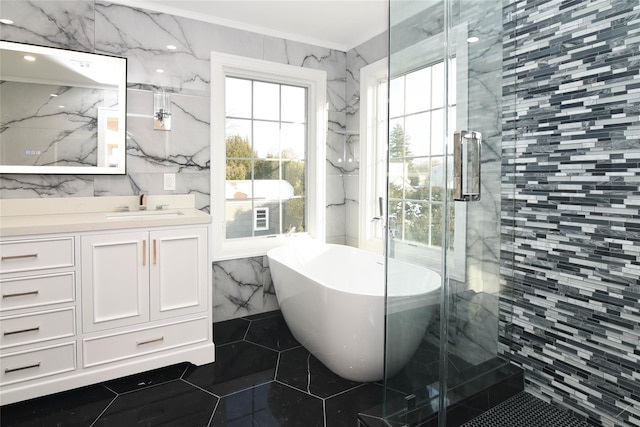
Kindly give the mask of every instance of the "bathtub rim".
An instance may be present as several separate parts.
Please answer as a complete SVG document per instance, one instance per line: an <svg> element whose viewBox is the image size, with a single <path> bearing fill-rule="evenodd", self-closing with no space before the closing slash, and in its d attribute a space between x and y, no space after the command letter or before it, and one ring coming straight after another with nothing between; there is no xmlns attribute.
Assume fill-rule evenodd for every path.
<svg viewBox="0 0 640 427"><path fill-rule="evenodd" d="M388 275L387 269L384 263L385 259L381 254L376 254L367 250L351 246L332 243L324 243L316 241L312 239L304 239L292 244L286 244L270 249L267 253L268 262L275 261L288 268L294 269L282 259L278 257L279 253L287 249L291 250L299 248L305 244L309 244L332 248L332 247L345 248L349 251L356 251L364 253L374 258L378 258L382 260L383 278L381 286L381 292L363 292L346 289L327 283L326 279L317 277L317 275L310 275L308 271L296 271L307 278L332 291L341 292L348 294L389 298L393 300L404 300L408 298L426 295L430 295L442 288L442 277L439 273L427 268L396 259L391 259L395 263L405 264L411 269L419 269L429 273L425 280L423 292L418 292L396 293L388 294L388 286L386 286L386 282ZM429 277L438 280L428 280Z"/></svg>

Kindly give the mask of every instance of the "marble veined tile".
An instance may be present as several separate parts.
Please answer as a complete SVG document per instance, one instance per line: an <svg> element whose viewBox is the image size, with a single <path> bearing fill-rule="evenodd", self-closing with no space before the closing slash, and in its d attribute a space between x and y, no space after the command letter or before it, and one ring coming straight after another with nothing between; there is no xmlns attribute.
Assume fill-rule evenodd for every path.
<svg viewBox="0 0 640 427"><path fill-rule="evenodd" d="M264 47L264 59L270 61L293 65L313 69L327 71L327 100L330 111L344 111L346 106L345 99L345 74L346 54L340 51L272 37L265 36Z"/></svg>
<svg viewBox="0 0 640 427"><path fill-rule="evenodd" d="M275 315L252 321L248 329L245 339L246 340L277 351L289 349L300 346L290 331L282 315Z"/></svg>
<svg viewBox="0 0 640 427"><path fill-rule="evenodd" d="M344 174L347 170L346 154L345 146L346 142L345 127L345 123L346 117L344 113L330 111L328 117L328 125L326 149L326 156L327 162L326 171L327 175Z"/></svg>
<svg viewBox="0 0 640 427"><path fill-rule="evenodd" d="M2 1L2 17L10 17L14 21L14 25L0 25L0 36L2 40L46 46L59 47L75 50L93 52L94 48L95 23L94 2L83 0L63 0L59 1Z"/></svg>
<svg viewBox="0 0 640 427"><path fill-rule="evenodd" d="M94 194L94 182L91 176L81 175L33 175L11 174L2 174L0 177L0 198L27 198L50 197L65 197L69 196L80 197L92 197Z"/></svg>
<svg viewBox="0 0 640 427"><path fill-rule="evenodd" d="M257 34L167 14L159 13L106 2L97 2L96 7L97 49L129 58L129 83L142 83L171 88L175 91L204 94L208 95L210 80L210 52L215 51L259 58L262 51L262 36ZM176 46L174 50L167 50L169 44ZM165 73L156 73L157 68L163 69Z"/></svg>
<svg viewBox="0 0 640 427"><path fill-rule="evenodd" d="M8 405L2 406L2 426L25 426L92 425L93 421L105 410L117 394L100 384L54 394L35 399Z"/></svg>
<svg viewBox="0 0 640 427"><path fill-rule="evenodd" d="M360 385L361 383L350 381L342 378L333 373L303 347L299 347L281 353L276 379L281 382L305 392L322 398L326 398L351 389Z"/></svg>
<svg viewBox="0 0 640 427"><path fill-rule="evenodd" d="M265 265L262 256L242 259L213 262L213 285L214 289L213 304L213 317L216 322L264 312L264 301L263 297L264 285L271 279L264 271L269 269Z"/></svg>
<svg viewBox="0 0 640 427"><path fill-rule="evenodd" d="M127 145L128 165L137 173L199 171L208 170L210 158L209 141L210 137L209 120L209 98L205 97L176 94L171 94L172 127L170 131L158 131L153 129L153 93L149 91L129 90L128 94L127 129Z"/></svg>
<svg viewBox="0 0 640 427"><path fill-rule="evenodd" d="M222 397L258 385L268 382L273 380L278 359L278 352L245 341L241 341L216 347L216 362L199 366L191 365L183 376L184 380L216 395Z"/></svg>
<svg viewBox="0 0 640 427"><path fill-rule="evenodd" d="M116 425L129 426L171 425L194 426L202 426L207 425L218 403L219 398L179 380L175 380L152 387L119 395L109 406L96 422L92 426L112 426Z"/></svg>
<svg viewBox="0 0 640 427"><path fill-rule="evenodd" d="M273 381L265 384L222 398L211 422L210 426L242 426L321 427L325 426L322 400L304 393L299 392L288 386ZM327 424L338 427L337 424Z"/></svg>

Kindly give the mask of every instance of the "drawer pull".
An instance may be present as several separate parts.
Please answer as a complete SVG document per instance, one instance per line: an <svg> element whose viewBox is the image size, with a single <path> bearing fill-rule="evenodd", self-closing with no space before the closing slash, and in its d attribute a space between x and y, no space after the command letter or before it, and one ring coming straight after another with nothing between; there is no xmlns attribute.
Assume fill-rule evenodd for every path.
<svg viewBox="0 0 640 427"><path fill-rule="evenodd" d="M146 264L146 251L147 253L146 244L147 244L146 240L143 240L143 247L142 252L143 260L142 265L145 266Z"/></svg>
<svg viewBox="0 0 640 427"><path fill-rule="evenodd" d="M153 242L153 264L156 265L157 263L157 256L156 243L156 239L154 239Z"/></svg>
<svg viewBox="0 0 640 427"><path fill-rule="evenodd" d="M17 255L11 256L2 256L1 259L3 261L13 260L18 259L33 258L37 258L38 256L38 254L36 253L34 254Z"/></svg>
<svg viewBox="0 0 640 427"><path fill-rule="evenodd" d="M135 343L138 345L136 346L141 346L147 344L155 343L156 342L160 342L164 340L164 336L157 338L145 341Z"/></svg>
<svg viewBox="0 0 640 427"><path fill-rule="evenodd" d="M6 368L4 371L5 374L19 371L28 369L40 367L41 363L39 362L38 362L35 364L29 365L21 367L13 368Z"/></svg>
<svg viewBox="0 0 640 427"><path fill-rule="evenodd" d="M20 330L3 332L3 335L6 336L18 334L22 333L33 332L39 331L40 327L38 326L34 327Z"/></svg>
<svg viewBox="0 0 640 427"><path fill-rule="evenodd" d="M3 293L2 298L7 298L24 296L33 295L37 295L39 294L39 290L34 290L36 291L31 291L19 293L8 294L4 294Z"/></svg>

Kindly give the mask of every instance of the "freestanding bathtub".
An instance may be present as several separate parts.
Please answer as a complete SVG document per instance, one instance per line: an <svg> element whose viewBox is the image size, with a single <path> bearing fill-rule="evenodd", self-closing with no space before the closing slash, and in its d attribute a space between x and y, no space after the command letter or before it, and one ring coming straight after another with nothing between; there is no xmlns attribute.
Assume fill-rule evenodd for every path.
<svg viewBox="0 0 640 427"><path fill-rule="evenodd" d="M292 243L269 250L268 259L277 299L286 322L295 338L311 353L333 372L346 379L361 382L377 381L383 378L385 366L385 277L383 256L348 246L321 243L307 238L291 238ZM389 301L386 312L390 330L387 359L387 376L392 376L406 364L418 348L439 299L440 275L430 270L391 259L389 266Z"/></svg>

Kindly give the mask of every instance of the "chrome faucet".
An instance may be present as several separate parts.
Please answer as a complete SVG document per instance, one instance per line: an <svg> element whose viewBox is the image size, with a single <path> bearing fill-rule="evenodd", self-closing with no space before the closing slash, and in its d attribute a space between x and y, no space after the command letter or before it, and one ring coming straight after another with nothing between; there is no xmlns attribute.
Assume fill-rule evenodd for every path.
<svg viewBox="0 0 640 427"><path fill-rule="evenodd" d="M146 210L147 208L147 195L145 194L141 194L139 200L139 210Z"/></svg>

